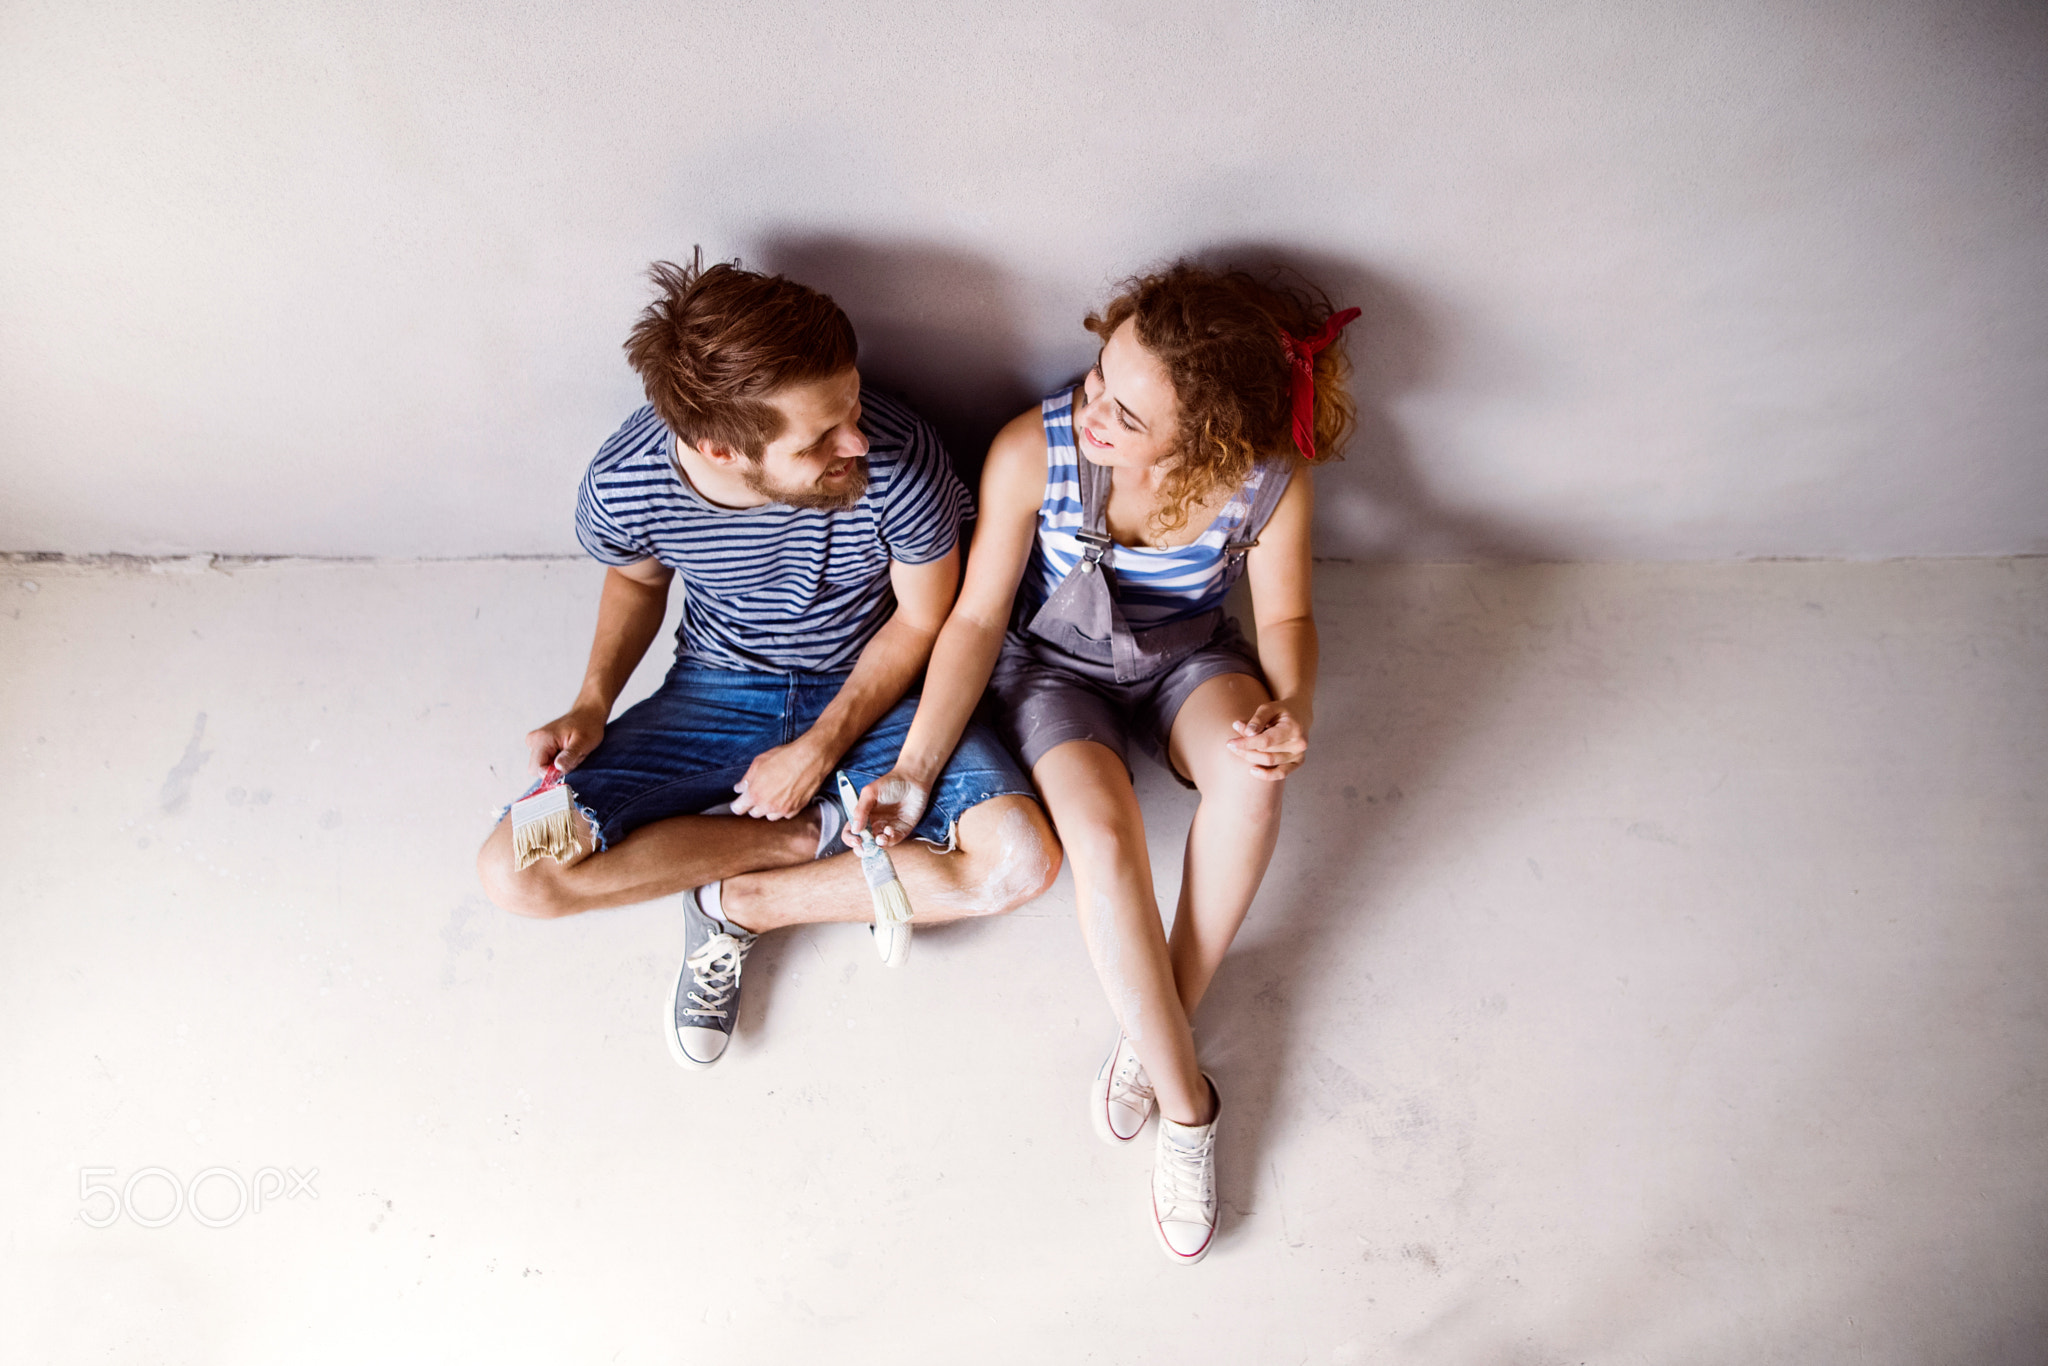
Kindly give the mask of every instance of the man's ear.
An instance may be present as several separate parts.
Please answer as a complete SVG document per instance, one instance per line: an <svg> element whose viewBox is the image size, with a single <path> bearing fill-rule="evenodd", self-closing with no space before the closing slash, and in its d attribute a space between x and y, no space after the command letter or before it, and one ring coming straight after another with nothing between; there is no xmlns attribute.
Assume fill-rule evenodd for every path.
<svg viewBox="0 0 2048 1366"><path fill-rule="evenodd" d="M695 452L704 460L721 469L728 469L745 461L746 457L742 453L731 447L708 439L701 439L693 445Z"/></svg>

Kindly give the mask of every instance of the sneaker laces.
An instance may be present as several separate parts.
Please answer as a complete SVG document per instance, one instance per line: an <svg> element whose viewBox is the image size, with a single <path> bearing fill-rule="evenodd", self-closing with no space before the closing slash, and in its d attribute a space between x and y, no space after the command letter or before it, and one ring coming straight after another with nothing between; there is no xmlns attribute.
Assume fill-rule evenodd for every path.
<svg viewBox="0 0 2048 1366"><path fill-rule="evenodd" d="M1171 1221L1181 1217L1182 1206L1193 1206L1193 1218L1199 1222L1208 1222L1214 1203L1214 1166L1211 1160L1215 1131L1213 1124L1201 1130L1202 1137L1196 1146L1186 1147L1165 1137L1158 1145L1155 1166L1155 1201L1160 1221Z"/></svg>
<svg viewBox="0 0 2048 1366"><path fill-rule="evenodd" d="M684 1014L713 1016L723 1019L727 1013L726 1006L737 988L748 946L728 933L717 933L710 937L684 961L692 974L697 989L685 994L690 1006Z"/></svg>
<svg viewBox="0 0 2048 1366"><path fill-rule="evenodd" d="M1109 1099L1114 1101L1151 1103L1155 1097L1153 1088L1141 1062L1130 1048L1127 1041L1119 1041L1117 1064L1113 1073L1109 1090Z"/></svg>

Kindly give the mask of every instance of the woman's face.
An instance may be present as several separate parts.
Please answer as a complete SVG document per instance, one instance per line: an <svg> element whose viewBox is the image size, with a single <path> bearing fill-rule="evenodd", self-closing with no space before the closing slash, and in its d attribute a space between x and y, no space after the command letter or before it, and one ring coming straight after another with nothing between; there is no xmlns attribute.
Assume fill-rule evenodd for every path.
<svg viewBox="0 0 2048 1366"><path fill-rule="evenodd" d="M1084 402L1074 420L1078 448L1096 465L1145 470L1171 459L1176 442L1179 408L1171 381L1161 362L1136 339L1133 321L1127 319L1111 334L1084 382Z"/></svg>

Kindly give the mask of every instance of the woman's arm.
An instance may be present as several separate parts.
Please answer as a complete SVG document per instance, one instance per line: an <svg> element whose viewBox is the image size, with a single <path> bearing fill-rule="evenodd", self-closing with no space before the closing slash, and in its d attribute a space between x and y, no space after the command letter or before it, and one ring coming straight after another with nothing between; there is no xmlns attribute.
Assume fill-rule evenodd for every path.
<svg viewBox="0 0 2048 1366"><path fill-rule="evenodd" d="M1240 735L1227 746L1250 765L1257 777L1278 781L1304 762L1313 715L1318 643L1312 608L1311 526L1314 503L1311 471L1300 467L1249 555L1247 562L1260 662L1274 697L1245 722L1234 723Z"/></svg>
<svg viewBox="0 0 2048 1366"><path fill-rule="evenodd" d="M906 838L921 818L934 783L959 740L986 687L1003 642L1018 584L1033 549L1047 475L1047 452L1040 412L1035 407L1007 424L994 440L982 475L979 522L961 593L934 644L919 705L894 770L864 789L849 828L858 833L872 822L877 840L887 846Z"/></svg>
<svg viewBox="0 0 2048 1366"><path fill-rule="evenodd" d="M892 559L889 572L896 602L895 612L861 650L847 679L813 724L793 741L758 754L736 786L732 812L778 820L799 815L827 783L845 752L903 696L926 661L955 598L959 559L956 546L938 559L914 566Z"/></svg>

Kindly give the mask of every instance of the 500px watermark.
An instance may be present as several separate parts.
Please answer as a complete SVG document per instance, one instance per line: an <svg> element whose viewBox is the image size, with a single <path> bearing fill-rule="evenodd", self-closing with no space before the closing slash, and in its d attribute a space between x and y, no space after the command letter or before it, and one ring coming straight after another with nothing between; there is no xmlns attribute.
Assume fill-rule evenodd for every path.
<svg viewBox="0 0 2048 1366"><path fill-rule="evenodd" d="M203 1169L186 1182L162 1166L148 1166L132 1172L124 1182L116 1183L117 1168L88 1166L79 1170L80 1219L90 1227L105 1229L123 1217L144 1228L164 1228L186 1212L207 1228L226 1228L281 1198L288 1200L304 1195L316 1200L320 1197L313 1184L320 1171L315 1167L302 1174L295 1168L260 1167L248 1181L232 1168L216 1166Z"/></svg>

